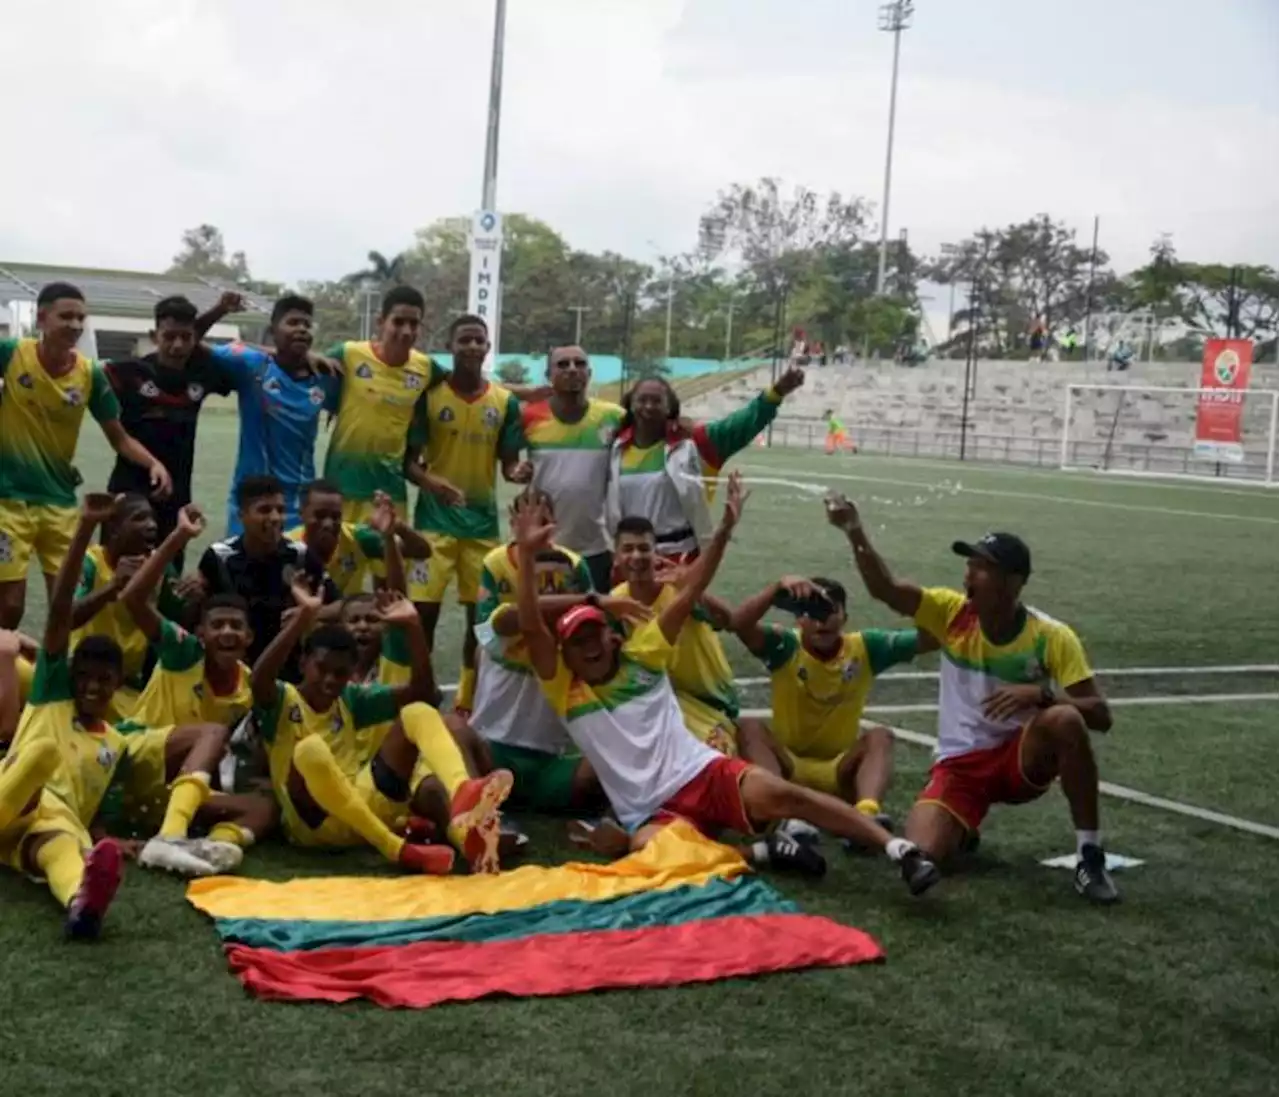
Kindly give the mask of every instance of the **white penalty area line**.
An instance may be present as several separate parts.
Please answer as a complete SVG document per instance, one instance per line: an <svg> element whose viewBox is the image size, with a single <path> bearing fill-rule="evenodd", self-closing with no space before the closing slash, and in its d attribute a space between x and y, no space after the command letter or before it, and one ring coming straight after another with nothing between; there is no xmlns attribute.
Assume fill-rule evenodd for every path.
<svg viewBox="0 0 1280 1097"><path fill-rule="evenodd" d="M1122 698L1108 697L1108 704L1112 706L1151 706L1191 704L1220 704L1238 702L1280 701L1280 693L1229 693L1228 694L1172 695ZM912 703L908 704L867 705L864 710L870 714L908 714L937 712L939 707L936 703ZM752 710L751 715L759 715L758 711Z"/></svg>
<svg viewBox="0 0 1280 1097"><path fill-rule="evenodd" d="M1170 516L1240 521L1258 524L1277 524L1280 519L1264 516L1243 515L1227 512L1211 512L1080 498L1064 495L977 488L960 485L955 493L1047 502L1110 509L1145 512ZM936 490L937 485L921 481L911 481L894 478L837 473L828 473L805 470L805 474L821 480L849 481L896 486L927 492ZM791 487L813 495L817 484L779 479L754 478L749 475L743 478L748 487L753 483L772 484ZM794 471L770 466L742 463L736 467L748 472L780 473Z"/></svg>
<svg viewBox="0 0 1280 1097"><path fill-rule="evenodd" d="M1274 674L1280 671L1280 665L1268 664L1241 664L1237 665L1196 666L1132 667L1095 670L1095 675L1100 678L1145 677L1160 677L1178 675L1200 676L1254 674ZM877 677L877 681L910 680L933 681L939 679L938 671L901 671L887 673ZM767 685L770 681L769 677L745 677L734 680L737 685L746 686Z"/></svg>

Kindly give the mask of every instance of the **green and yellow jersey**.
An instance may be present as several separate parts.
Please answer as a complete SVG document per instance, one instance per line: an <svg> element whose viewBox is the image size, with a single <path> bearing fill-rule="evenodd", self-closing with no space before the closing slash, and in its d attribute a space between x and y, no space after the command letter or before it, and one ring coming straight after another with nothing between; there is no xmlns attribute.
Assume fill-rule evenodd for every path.
<svg viewBox="0 0 1280 1097"><path fill-rule="evenodd" d="M169 620L162 620L160 637L157 642L157 663L135 707L133 721L151 727L208 723L232 727L252 709L251 671L244 663L239 664L238 675L231 689L222 693L216 691L205 675L205 648L198 637Z"/></svg>
<svg viewBox="0 0 1280 1097"><path fill-rule="evenodd" d="M384 548L382 535L367 524L343 522L340 527L337 545L332 556L325 565L326 572L344 597L366 590L366 578L371 576L380 579L385 577L383 558ZM289 539L306 543L306 526L298 526L285 533Z"/></svg>
<svg viewBox="0 0 1280 1097"><path fill-rule="evenodd" d="M803 647L799 630L766 625L764 650L759 656L770 673L774 734L780 744L801 757L827 760L843 755L858 738L860 722L874 677L894 665L911 660L916 654L918 635L915 629L897 630L868 629L843 635L840 649L829 659L818 658Z"/></svg>
<svg viewBox="0 0 1280 1097"><path fill-rule="evenodd" d="M483 625L490 625L493 617L502 606L514 605L517 599L516 591L519 572L515 545L507 544L493 549L484 557L475 619ZM562 558L539 561L537 568L539 595L587 594L592 591L590 573L581 555L557 545L553 551ZM486 653L497 664L510 670L531 674L532 670L526 645L520 634L507 637L493 636L485 646Z"/></svg>
<svg viewBox="0 0 1280 1097"><path fill-rule="evenodd" d="M347 501L370 501L378 490L384 491L401 507L408 502L403 470L406 441L419 401L446 374L426 355L413 350L404 366L392 367L378 358L369 342L344 342L330 349L328 354L342 363L344 370L340 386L330 390L325 407L337 414L324 466L324 477L337 483Z"/></svg>
<svg viewBox="0 0 1280 1097"><path fill-rule="evenodd" d="M74 506L80 478L73 463L85 410L101 423L120 419L120 405L101 366L77 352L71 370L56 378L48 374L37 356L37 339L0 340L0 474L0 499L64 507Z"/></svg>
<svg viewBox="0 0 1280 1097"><path fill-rule="evenodd" d="M519 403L507 389L487 381L478 393L467 397L455 391L447 376L444 382L429 390L416 412L410 439L411 446L424 448L423 455L429 469L462 491L467 499L462 507L448 506L430 492L419 492L414 518L415 529L447 535L462 540L493 540L499 536L495 475L499 460L517 457L522 444Z"/></svg>

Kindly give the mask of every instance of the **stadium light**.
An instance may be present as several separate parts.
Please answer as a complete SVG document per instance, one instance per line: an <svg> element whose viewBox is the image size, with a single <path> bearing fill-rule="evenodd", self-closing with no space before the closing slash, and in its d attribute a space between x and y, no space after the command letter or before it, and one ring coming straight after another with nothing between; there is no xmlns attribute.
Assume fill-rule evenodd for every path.
<svg viewBox="0 0 1280 1097"><path fill-rule="evenodd" d="M887 143L884 177L878 271L876 287L876 295L883 295L886 275L887 257L887 242L893 150L896 116L896 104L901 38L902 32L910 26L914 13L914 0L893 0L878 8L878 30L892 32L894 37Z"/></svg>

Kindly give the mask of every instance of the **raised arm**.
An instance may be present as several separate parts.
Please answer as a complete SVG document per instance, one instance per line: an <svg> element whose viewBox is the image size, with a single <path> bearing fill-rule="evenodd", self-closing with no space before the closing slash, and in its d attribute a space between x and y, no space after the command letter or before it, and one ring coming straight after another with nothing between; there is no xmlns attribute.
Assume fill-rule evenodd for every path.
<svg viewBox="0 0 1280 1097"><path fill-rule="evenodd" d="M711 540L691 567L683 584L677 588L677 595L660 614L658 620L660 629L669 643L674 644L686 621L709 587L722 560L733 531L739 521L748 493L743 491L741 475L735 472L729 476L724 513Z"/></svg>
<svg viewBox="0 0 1280 1097"><path fill-rule="evenodd" d="M268 708L276 703L277 682L296 645L317 621L322 607L322 596L311 591L304 577L298 575L292 583L292 596L297 610L277 634L259 657L252 670L251 685L255 705L261 708Z"/></svg>
<svg viewBox="0 0 1280 1097"><path fill-rule="evenodd" d="M415 702L425 702L434 706L438 705L442 696L435 680L431 651L416 607L404 594L385 590L379 597L379 610L385 627L401 629L409 650L411 677L408 683L393 688L393 692L398 709Z"/></svg>
<svg viewBox="0 0 1280 1097"><path fill-rule="evenodd" d="M804 382L804 371L797 367L792 367L779 376L775 383L743 407L720 419L706 423L694 429L694 437L711 464L719 467L743 449L775 419L783 400Z"/></svg>
<svg viewBox="0 0 1280 1097"><path fill-rule="evenodd" d="M198 537L205 529L205 520L199 508L193 504L187 504L179 513L177 525L156 550L149 555L121 593L120 598L140 630L154 643L160 638L162 618L151 599L162 583L169 567L190 541Z"/></svg>
<svg viewBox="0 0 1280 1097"><path fill-rule="evenodd" d="M517 606L519 628L526 642L531 664L541 679L550 681L556 678L559 662L557 642L544 617L537 590L537 554L552 546L556 526L545 517L540 508L530 507L517 511L512 520L518 551Z"/></svg>
<svg viewBox="0 0 1280 1097"><path fill-rule="evenodd" d="M765 656L768 636L761 622L768 611L775 605L779 595L784 592L798 601L822 596L821 590L808 580L797 576L783 576L743 602L733 611L730 627L752 654L759 656Z"/></svg>
<svg viewBox="0 0 1280 1097"><path fill-rule="evenodd" d="M885 604L903 616L914 617L920 607L922 594L920 587L914 583L896 579L870 542L855 504L843 495L833 492L828 494L825 503L828 521L844 533L852 549L856 565L865 587L871 597Z"/></svg>
<svg viewBox="0 0 1280 1097"><path fill-rule="evenodd" d="M113 515L116 504L115 496L103 493L89 493L83 497L78 523L60 568L55 577L50 595L44 638L44 650L47 657L61 656L66 651L72 629L72 609L85 555L97 528Z"/></svg>
<svg viewBox="0 0 1280 1097"><path fill-rule="evenodd" d="M119 598L125 586L137 572L146 557L141 556L130 556L119 559L111 580L96 589L92 587L94 572L92 560L88 557L82 565L82 572L71 614L72 628L77 629L86 625L100 612Z"/></svg>

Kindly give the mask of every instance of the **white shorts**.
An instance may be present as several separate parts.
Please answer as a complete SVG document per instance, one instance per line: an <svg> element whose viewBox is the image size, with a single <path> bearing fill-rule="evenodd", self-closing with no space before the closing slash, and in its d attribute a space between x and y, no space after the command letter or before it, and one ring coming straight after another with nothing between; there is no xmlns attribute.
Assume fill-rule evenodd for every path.
<svg viewBox="0 0 1280 1097"><path fill-rule="evenodd" d="M488 740L551 754L561 754L573 747L563 722L550 707L536 675L531 672L516 671L495 662L482 647L477 653L477 683L470 725Z"/></svg>

